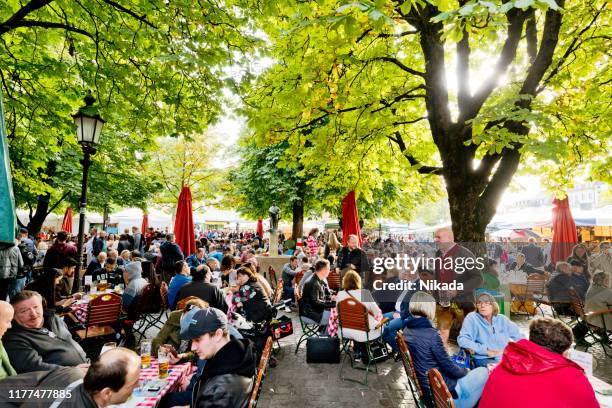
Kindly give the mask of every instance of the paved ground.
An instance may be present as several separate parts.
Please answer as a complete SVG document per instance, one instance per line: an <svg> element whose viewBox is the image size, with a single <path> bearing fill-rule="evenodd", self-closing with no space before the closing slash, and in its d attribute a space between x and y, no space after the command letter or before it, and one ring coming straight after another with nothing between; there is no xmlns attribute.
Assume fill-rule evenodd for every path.
<svg viewBox="0 0 612 408"><path fill-rule="evenodd" d="M275 368L269 368L260 395L259 406L267 408L282 408L323 407L327 408L346 407L354 408L359 407L387 407L400 408L415 407L406 382L402 364L390 359L378 365L378 374L372 373L368 374L368 386L340 379L339 374L340 365L318 364L306 364L306 344L302 344L297 354L294 354L295 346L301 332L296 313L283 313L292 317L294 324L294 334L280 341L282 350L277 355L279 365ZM594 357L594 376L612 384L612 358L606 357L602 349L597 347L588 350ZM344 367L344 376L362 379L364 371L352 369L347 360ZM524 333L527 334L529 321L526 317L512 317ZM147 331L147 338L153 338L158 329L151 329ZM450 345L451 351L456 351L456 346Z"/></svg>
<svg viewBox="0 0 612 408"><path fill-rule="evenodd" d="M288 313L294 320L295 334L281 341L281 353L277 356L279 363L277 367L269 369L260 395L259 406L273 408L330 407L411 407L415 406L405 380L405 376L401 362L394 362L392 358L379 365L379 374L371 373L368 377L368 387L349 381L342 381L339 377L339 365L317 364L306 364L305 344L301 345L298 354L294 354L295 346L300 333L300 328L295 313ZM596 366L594 375L612 384L612 358L606 358L600 347L589 350L594 356ZM363 371L351 369L347 360L344 367L345 376L363 376ZM528 319L519 317L516 321L524 332L527 333Z"/></svg>

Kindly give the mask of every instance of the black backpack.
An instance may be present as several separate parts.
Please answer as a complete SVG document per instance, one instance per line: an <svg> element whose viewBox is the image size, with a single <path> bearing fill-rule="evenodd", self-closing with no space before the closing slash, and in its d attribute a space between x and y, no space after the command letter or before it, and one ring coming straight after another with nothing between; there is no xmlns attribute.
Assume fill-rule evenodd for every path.
<svg viewBox="0 0 612 408"><path fill-rule="evenodd" d="M18 246L19 251L20 251L23 262L23 268L17 273L17 278L22 278L28 275L31 270L32 270L36 260L36 256L33 251L30 251L25 243L21 242Z"/></svg>

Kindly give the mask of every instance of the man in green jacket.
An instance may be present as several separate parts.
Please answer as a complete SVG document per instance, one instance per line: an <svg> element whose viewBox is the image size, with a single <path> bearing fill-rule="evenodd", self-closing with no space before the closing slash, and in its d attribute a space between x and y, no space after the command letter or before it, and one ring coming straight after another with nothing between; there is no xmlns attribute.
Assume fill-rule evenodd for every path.
<svg viewBox="0 0 612 408"><path fill-rule="evenodd" d="M10 376L13 376L17 374L10 362L7 354L1 341L2 337L11 326L11 322L13 318L14 312L12 306L8 303L4 301L0 301L0 380Z"/></svg>

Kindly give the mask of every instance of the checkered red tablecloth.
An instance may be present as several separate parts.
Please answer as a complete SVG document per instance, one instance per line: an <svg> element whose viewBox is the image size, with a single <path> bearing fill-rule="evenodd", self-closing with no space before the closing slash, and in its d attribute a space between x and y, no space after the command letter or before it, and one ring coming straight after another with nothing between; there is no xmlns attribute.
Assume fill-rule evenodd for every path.
<svg viewBox="0 0 612 408"><path fill-rule="evenodd" d="M168 377L164 381L166 382L166 386L159 391L157 395L150 397L140 397L138 403L134 407L156 407L159 402L164 395L169 392L176 391L185 377L192 373L193 365L189 363L170 365ZM153 358L150 368L144 369L141 370L140 379L140 385L145 386L149 381L158 379L158 362Z"/></svg>
<svg viewBox="0 0 612 408"><path fill-rule="evenodd" d="M88 303L76 303L70 306L72 312L79 321L80 323L85 324L87 320L88 310Z"/></svg>
<svg viewBox="0 0 612 408"><path fill-rule="evenodd" d="M338 330L337 321L337 309L334 307L330 309L330 314L327 329L327 331L330 337L332 337L336 336Z"/></svg>

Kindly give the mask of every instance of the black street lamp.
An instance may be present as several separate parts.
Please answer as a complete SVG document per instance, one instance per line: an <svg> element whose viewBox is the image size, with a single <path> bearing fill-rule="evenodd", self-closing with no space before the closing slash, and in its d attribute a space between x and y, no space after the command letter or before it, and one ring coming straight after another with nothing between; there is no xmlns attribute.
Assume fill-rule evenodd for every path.
<svg viewBox="0 0 612 408"><path fill-rule="evenodd" d="M82 162L83 168L82 189L79 204L79 227L77 247L77 261L76 272L72 290L72 294L80 291L81 270L83 258L83 247L87 198L88 174L91 163L90 157L96 153L96 146L98 145L101 131L105 122L100 116L97 108L92 106L96 99L90 93L84 98L85 104L73 117L76 126L77 140L81 145L84 155Z"/></svg>

